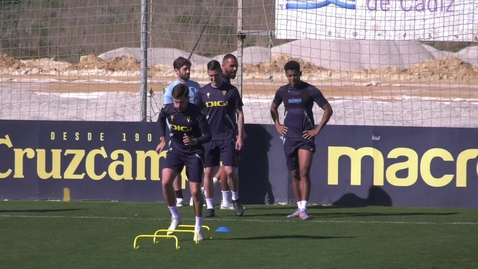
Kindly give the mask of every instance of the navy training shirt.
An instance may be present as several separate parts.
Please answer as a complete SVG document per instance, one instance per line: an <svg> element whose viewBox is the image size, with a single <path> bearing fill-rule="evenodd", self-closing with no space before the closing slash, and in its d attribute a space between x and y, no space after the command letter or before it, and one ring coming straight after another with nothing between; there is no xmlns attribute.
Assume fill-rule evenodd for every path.
<svg viewBox="0 0 478 269"><path fill-rule="evenodd" d="M242 110L243 102L236 87L224 81L219 88L213 88L210 83L200 89L196 97L198 106L203 110L209 123L213 140L221 140L234 139L237 132L237 125L235 115L237 109Z"/></svg>
<svg viewBox="0 0 478 269"><path fill-rule="evenodd" d="M162 107L158 120L160 128L159 133L160 136L165 136L166 130L166 120L169 119L170 133L171 134L170 141L170 148L174 148L184 152L195 152L199 151L203 152L202 144L209 142L211 139L211 134L209 126L205 116L199 107L194 104L189 103L186 110L183 112L178 112L173 104L167 104ZM184 145L183 140L184 134L196 138L198 143L194 146Z"/></svg>
<svg viewBox="0 0 478 269"><path fill-rule="evenodd" d="M288 130L284 137L302 137L303 131L315 129L315 124L312 110L314 101L320 108L329 103L323 95L316 87L303 81L298 89L292 87L288 84L281 87L277 90L273 102L277 106L284 102L285 113L284 116L284 124L288 129Z"/></svg>

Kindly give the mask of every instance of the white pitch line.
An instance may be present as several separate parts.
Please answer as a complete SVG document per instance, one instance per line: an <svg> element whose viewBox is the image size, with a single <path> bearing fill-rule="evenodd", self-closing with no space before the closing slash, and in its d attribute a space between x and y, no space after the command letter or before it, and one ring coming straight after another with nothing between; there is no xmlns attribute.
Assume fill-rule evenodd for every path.
<svg viewBox="0 0 478 269"><path fill-rule="evenodd" d="M336 223L353 224L393 224L416 225L478 225L478 222L433 222L425 221L417 222L409 221L411 222L403 221L371 221L349 220L327 220L311 219L306 222L323 223L331 223L338 224ZM14 215L0 214L0 217L9 218L54 218L77 219L100 219L123 220L132 220L165 221L170 221L170 218L151 218L129 217L87 216L70 216L48 215ZM234 218L233 219L227 218L218 218L214 219L207 219L207 221L215 221L248 222L252 222L285 223L297 223L297 220L274 220L256 219ZM185 220L195 220L192 218L182 218Z"/></svg>

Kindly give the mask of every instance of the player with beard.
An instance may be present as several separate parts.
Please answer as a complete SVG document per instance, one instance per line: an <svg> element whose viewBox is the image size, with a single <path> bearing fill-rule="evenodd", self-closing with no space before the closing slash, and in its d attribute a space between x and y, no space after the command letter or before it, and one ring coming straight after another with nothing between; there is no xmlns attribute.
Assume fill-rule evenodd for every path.
<svg viewBox="0 0 478 269"><path fill-rule="evenodd" d="M185 84L189 89L189 102L195 103L196 99L196 95L201 87L197 82L190 80L190 74L191 62L187 59L183 57L178 57L173 63L173 67L176 74L177 79L172 83L165 88L164 95L164 104L173 104L172 91L175 86L179 84ZM184 205L183 196L181 186L181 176L182 175L178 174L173 183L176 196L176 206L180 207Z"/></svg>
<svg viewBox="0 0 478 269"><path fill-rule="evenodd" d="M173 88L172 92L173 104L169 104L163 105L158 119L159 127L160 142L155 149L158 153L162 151L166 145L165 138L167 120L169 120L170 135L171 135L167 153L164 160L161 179L164 197L167 203L172 216L171 226L167 229L170 235L181 223L182 219L177 209L174 193L173 181L185 166L188 175L190 191L194 200L195 218L195 230L194 241L198 241L202 240L201 227L202 229L202 205L201 184L204 167L203 162L204 149L203 145L211 140L210 128L205 116L200 109L195 104L191 104L189 98L190 89L184 84L180 83Z"/></svg>
<svg viewBox="0 0 478 269"><path fill-rule="evenodd" d="M227 180L226 174L223 165L221 165L213 178L213 183L220 182L221 186L222 198L220 206L220 209L225 210L234 210L232 201L231 192ZM231 84L231 79L235 79L237 74L238 64L237 58L232 54L227 54L223 57L222 66L222 76L223 80ZM240 163L240 158L239 151L236 151L235 161L234 168L238 167ZM231 110L230 109L229 114L231 119L236 120L235 111ZM242 138L245 139L245 132ZM237 174L237 173L232 174L237 177ZM235 181L238 182L238 180L236 177ZM237 125L236 128L237 131Z"/></svg>

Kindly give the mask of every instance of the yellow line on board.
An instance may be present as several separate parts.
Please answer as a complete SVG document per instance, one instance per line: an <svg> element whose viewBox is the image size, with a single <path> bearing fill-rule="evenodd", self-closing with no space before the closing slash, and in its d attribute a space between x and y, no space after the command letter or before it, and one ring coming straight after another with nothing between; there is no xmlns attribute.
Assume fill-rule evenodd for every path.
<svg viewBox="0 0 478 269"><path fill-rule="evenodd" d="M63 193L63 201L68 202L70 201L70 192L69 188L64 188Z"/></svg>

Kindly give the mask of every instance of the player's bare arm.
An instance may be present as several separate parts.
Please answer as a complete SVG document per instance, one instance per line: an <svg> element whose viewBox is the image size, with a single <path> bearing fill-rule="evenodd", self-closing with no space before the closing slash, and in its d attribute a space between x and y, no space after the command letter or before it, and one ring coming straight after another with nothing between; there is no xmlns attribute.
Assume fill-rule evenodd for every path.
<svg viewBox="0 0 478 269"><path fill-rule="evenodd" d="M191 146L197 145L197 139L193 138L192 136L188 136L185 132L183 136L183 141L184 145Z"/></svg>
<svg viewBox="0 0 478 269"><path fill-rule="evenodd" d="M287 132L287 127L281 124L279 120L278 106L274 103L272 103L270 110L271 116L276 128L276 130L280 133L278 134L285 135Z"/></svg>
<svg viewBox="0 0 478 269"><path fill-rule="evenodd" d="M324 110L324 113L320 122L315 129L306 131L303 132L303 138L307 139L311 139L313 137L317 136L325 126L327 124L333 113L333 110L329 103L323 105L322 109Z"/></svg>
<svg viewBox="0 0 478 269"><path fill-rule="evenodd" d="M238 133L236 143L236 150L241 150L243 146L243 142L244 126L244 115L242 109L243 108L237 108L236 111L238 127Z"/></svg>
<svg viewBox="0 0 478 269"><path fill-rule="evenodd" d="M156 152L160 153L164 148L165 146L165 138L164 136L160 138L160 144L159 142L156 148Z"/></svg>

